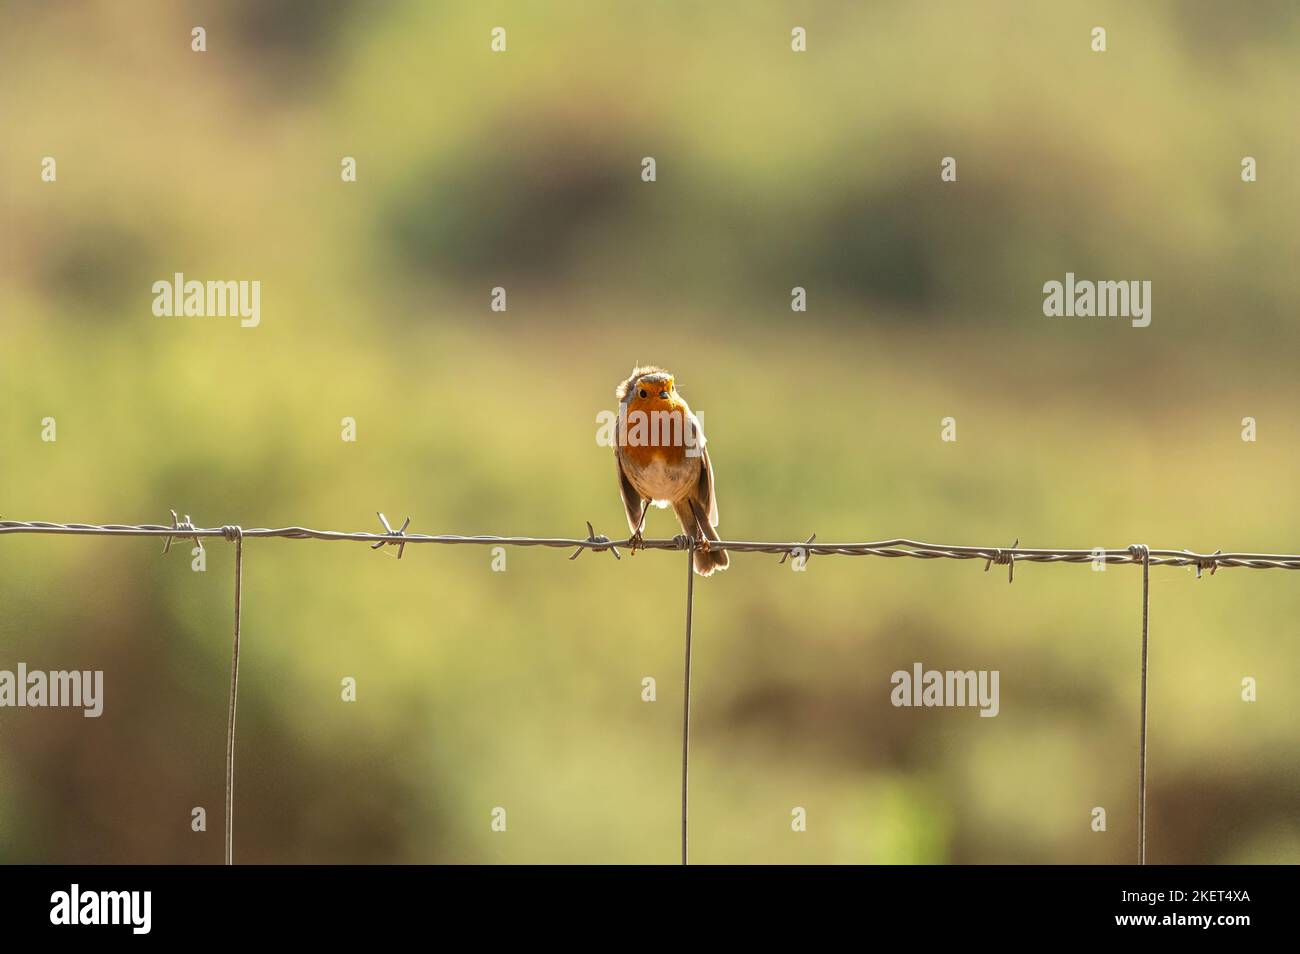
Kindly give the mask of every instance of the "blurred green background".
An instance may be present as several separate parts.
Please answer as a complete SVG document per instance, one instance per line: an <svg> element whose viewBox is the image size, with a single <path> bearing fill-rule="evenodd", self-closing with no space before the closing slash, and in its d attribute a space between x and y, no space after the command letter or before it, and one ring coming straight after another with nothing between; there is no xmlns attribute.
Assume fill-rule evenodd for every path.
<svg viewBox="0 0 1300 954"><path fill-rule="evenodd" d="M0 9L0 513L8 519L158 523L172 506L201 523L377 530L376 509L425 533L625 534L609 449L595 445L595 416L636 361L667 365L707 424L725 539L854 541L895 537L984 545L1300 550L1296 122L1300 21L1294 3L582 3L6 3ZM409 547L400 563L361 544L252 540L246 545L235 857L244 862L676 862L684 570L680 554L584 555L513 549L498 573L486 548ZM974 562L813 558L803 574L769 556L734 554L730 571L696 585L691 857L698 862L1131 862L1135 856L1140 572L1022 564L1013 585ZM192 572L185 544L163 559L158 541L11 535L0 538L0 667L105 669L106 714L0 709L0 861L220 862L233 548L210 541L206 573ZM1300 577L1281 571L1156 569L1151 587L1150 860L1157 862L1300 862ZM891 708L889 674L919 660L929 668L1001 670L1001 714ZM1153 281L1153 323L1043 317L1041 286L1069 271L1083 278ZM262 281L262 323L153 317L151 283L180 271L190 278ZM653 512L648 535L676 533L670 514ZM939 160L957 157L959 181L940 183ZM1241 183L1242 156L1258 158L1259 182ZM808 29L808 53L790 52L791 27ZM808 313L790 311L792 286L808 288ZM340 182L341 157L357 157L358 182ZM190 832L191 807L207 808L209 831ZM1259 702L1240 701L1242 677L1259 680ZM190 52L191 27L206 27L208 52ZM807 833L790 831L791 807L808 809ZM1108 53L1089 50L1095 25L1108 28ZM339 701L342 677L358 680L358 702ZM657 158L658 182L641 182L641 157ZM1089 830L1094 805L1108 809L1108 832ZM509 831L489 830L493 807L508 809ZM496 285L508 289L508 312L488 309ZM488 49L496 25L507 27L508 52ZM1258 442L1241 441L1242 417L1257 418ZM40 181L45 155L57 158L58 182ZM657 702L640 701L644 676L658 679ZM957 418L958 441L939 441L945 416ZM342 417L357 419L357 442L340 440ZM40 440L45 416L57 418L57 443Z"/></svg>

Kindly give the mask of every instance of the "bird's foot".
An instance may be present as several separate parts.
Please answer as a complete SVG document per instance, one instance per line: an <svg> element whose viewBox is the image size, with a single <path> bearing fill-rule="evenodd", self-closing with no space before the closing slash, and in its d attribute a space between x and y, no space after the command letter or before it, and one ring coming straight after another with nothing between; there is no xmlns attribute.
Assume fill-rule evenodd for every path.
<svg viewBox="0 0 1300 954"><path fill-rule="evenodd" d="M638 549L643 548L644 540L642 533L638 530L631 535L628 542L630 555L634 556Z"/></svg>
<svg viewBox="0 0 1300 954"><path fill-rule="evenodd" d="M710 543L707 537L701 532L696 535L695 542L696 549L697 549L703 552L710 552Z"/></svg>

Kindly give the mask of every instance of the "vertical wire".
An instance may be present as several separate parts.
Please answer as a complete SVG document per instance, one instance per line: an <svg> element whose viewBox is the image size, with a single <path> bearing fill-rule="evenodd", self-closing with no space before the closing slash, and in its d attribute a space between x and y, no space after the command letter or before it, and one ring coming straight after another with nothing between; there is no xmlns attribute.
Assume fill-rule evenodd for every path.
<svg viewBox="0 0 1300 954"><path fill-rule="evenodd" d="M689 756L690 694L692 654L692 615L694 578L693 561L694 544L687 547L687 561L688 581L686 595L685 651L684 666L683 715L681 802L681 865L688 865L688 778Z"/></svg>
<svg viewBox="0 0 1300 954"><path fill-rule="evenodd" d="M1143 564L1142 599L1141 685L1140 745L1139 760L1139 797L1138 816L1139 838L1139 865L1146 865L1147 831L1147 791L1148 681L1149 601L1149 549L1144 546L1142 550Z"/></svg>
<svg viewBox="0 0 1300 954"><path fill-rule="evenodd" d="M225 789L225 865L233 865L233 798L236 709L239 666L242 589L242 533L235 536L235 588L231 675L228 712L228 728Z"/></svg>

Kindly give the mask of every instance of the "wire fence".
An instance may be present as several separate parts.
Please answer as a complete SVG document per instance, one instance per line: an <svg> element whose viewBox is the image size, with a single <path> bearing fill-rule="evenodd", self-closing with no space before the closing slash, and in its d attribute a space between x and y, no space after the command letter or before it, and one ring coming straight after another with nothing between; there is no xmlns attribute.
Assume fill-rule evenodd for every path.
<svg viewBox="0 0 1300 954"><path fill-rule="evenodd" d="M203 539L219 537L235 546L234 609L225 786L225 864L233 864L233 826L235 739L242 610L243 541L252 538L366 542L374 549L397 546L399 560L408 544L473 545L539 547L573 550L569 559L577 559L584 551L607 552L621 560L620 550L685 550L687 574L683 682L681 797L681 864L688 864L689 754L694 577L692 556L698 542L684 535L665 539L613 539L596 533L589 522L587 538L574 538L480 535L435 535L408 533L410 517L395 531L382 513L377 515L385 532L343 532L298 527L246 529L236 525L202 528L172 511L172 525L138 524L90 524L0 520L0 535L15 533L163 538L165 555L176 539L190 539L201 549ZM807 541L710 541L708 546L737 552L781 555L781 564L791 557L805 562L814 555L985 561L985 572L995 565L1008 567L1008 582L1013 581L1016 562L1142 566L1138 794L1138 864L1147 863L1147 713L1150 566L1196 567L1198 579L1206 569L1213 575L1219 568L1300 570L1300 555L1229 552L1199 553L1184 549L1154 549L1140 543L1123 548L1053 549L1019 547L1018 540L1009 548L932 544L903 538L863 543L817 543L815 533Z"/></svg>

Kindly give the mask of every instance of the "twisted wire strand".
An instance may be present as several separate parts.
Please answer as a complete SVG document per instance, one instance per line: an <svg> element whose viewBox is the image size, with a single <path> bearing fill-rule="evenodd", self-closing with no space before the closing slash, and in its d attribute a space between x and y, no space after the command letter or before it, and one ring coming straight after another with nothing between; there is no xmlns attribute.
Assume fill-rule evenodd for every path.
<svg viewBox="0 0 1300 954"><path fill-rule="evenodd" d="M1143 564L1128 548L1104 549L1072 549L936 544L902 538L862 543L840 543L722 540L711 544L729 551L777 554L834 555L896 558L978 560L1004 563ZM243 528L242 537L402 544L491 545L603 551L630 547L631 539L610 539L593 535L586 538L333 531L294 526L279 528ZM0 535L12 533L201 538L224 536L224 528L179 527L151 524L94 524L4 520L0 522ZM1300 569L1300 555L1236 552L1199 553L1185 549L1149 549L1147 564L1153 566L1193 567L1212 571L1218 568ZM676 538L640 540L638 550L680 550L682 542Z"/></svg>

